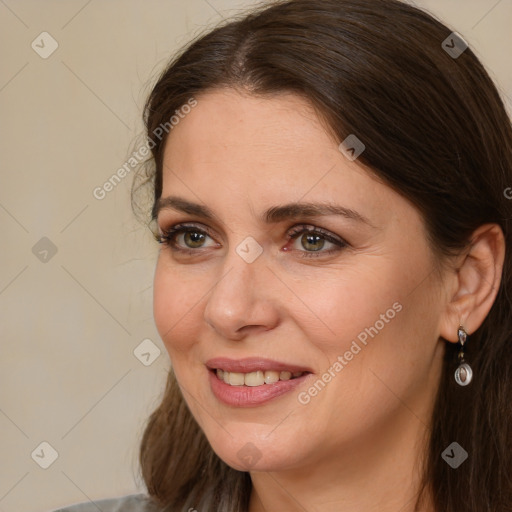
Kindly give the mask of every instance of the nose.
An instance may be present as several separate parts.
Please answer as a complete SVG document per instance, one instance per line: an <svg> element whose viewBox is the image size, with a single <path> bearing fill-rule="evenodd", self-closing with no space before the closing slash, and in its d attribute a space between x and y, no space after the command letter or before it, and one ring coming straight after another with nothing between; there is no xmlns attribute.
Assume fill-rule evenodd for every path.
<svg viewBox="0 0 512 512"><path fill-rule="evenodd" d="M248 335L275 328L279 322L279 306L278 299L284 290L279 288L279 281L267 267L267 262L263 254L251 263L245 262L233 248L222 267L222 272L208 296L204 312L205 322L213 328L222 338L240 341Z"/></svg>

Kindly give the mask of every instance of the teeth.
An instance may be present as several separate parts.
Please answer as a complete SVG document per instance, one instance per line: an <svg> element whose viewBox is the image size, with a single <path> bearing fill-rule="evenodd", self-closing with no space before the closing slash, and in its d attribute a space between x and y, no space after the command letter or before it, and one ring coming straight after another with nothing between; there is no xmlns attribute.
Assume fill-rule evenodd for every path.
<svg viewBox="0 0 512 512"><path fill-rule="evenodd" d="M246 373L230 372L224 371L221 369L217 369L216 372L218 378L227 384L235 386L241 386L243 385L251 387L260 386L266 384L271 384L279 381L280 380L291 380L289 379L300 377L305 372L273 371L258 371Z"/></svg>
<svg viewBox="0 0 512 512"><path fill-rule="evenodd" d="M241 386L239 385L244 385L244 374L240 373L228 373L229 377L229 384L232 385Z"/></svg>
<svg viewBox="0 0 512 512"><path fill-rule="evenodd" d="M234 375L239 375L242 377L242 381L245 381L245 385L248 386L256 386L263 385L264 383L264 372L262 371L255 371L257 372L252 372L244 374L239 373L239 374L235 373Z"/></svg>
<svg viewBox="0 0 512 512"><path fill-rule="evenodd" d="M265 383L266 384L271 384L279 381L280 377L280 372L274 371L265 371L264 377Z"/></svg>

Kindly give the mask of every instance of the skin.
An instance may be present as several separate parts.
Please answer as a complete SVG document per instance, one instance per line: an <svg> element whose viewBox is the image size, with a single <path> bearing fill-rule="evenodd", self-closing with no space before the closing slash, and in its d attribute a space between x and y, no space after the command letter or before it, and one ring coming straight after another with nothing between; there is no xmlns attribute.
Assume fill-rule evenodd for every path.
<svg viewBox="0 0 512 512"><path fill-rule="evenodd" d="M280 510L313 512L412 511L419 484L419 472L446 342L457 342L457 326L462 324L470 335L479 327L494 301L499 284L504 251L503 232L495 225L482 226L475 234L473 246L442 272L435 272L436 261L426 239L423 220L412 204L380 181L357 160L348 161L306 100L290 93L260 98L228 88L199 94L197 106L172 130L165 147L162 197L175 196L208 206L216 214L213 221L171 209L161 209L157 219L161 231L184 221L212 231L202 242L179 234L175 243L198 254L184 255L163 244L157 262L154 284L154 313L156 325L167 350L186 402L217 455L236 470L250 471L253 484L249 512ZM299 389L256 407L232 407L219 402L211 392L205 362L216 355L237 358L260 356L310 367L314 373ZM290 219L269 226L258 218L265 209L294 201L331 202L364 214L372 226L336 215ZM298 392L307 390L348 349L360 333L374 324L397 302L402 309L378 331L318 394L305 405L298 402ZM326 240L310 244L300 235L291 241L286 236L292 227L303 224L323 229L345 240L348 246L328 255L336 246ZM255 239L264 252L249 264L234 250L248 235ZM259 460L251 466L236 453L250 441L256 448ZM300 258L305 251L318 257ZM433 511L430 502L422 510Z"/></svg>

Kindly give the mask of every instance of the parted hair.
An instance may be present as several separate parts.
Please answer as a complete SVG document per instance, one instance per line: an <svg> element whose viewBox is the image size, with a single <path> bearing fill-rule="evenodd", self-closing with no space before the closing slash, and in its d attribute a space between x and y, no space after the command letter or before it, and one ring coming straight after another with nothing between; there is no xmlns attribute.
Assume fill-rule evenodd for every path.
<svg viewBox="0 0 512 512"><path fill-rule="evenodd" d="M457 344L447 343L429 434L423 473L423 484L416 503L418 508L426 491L430 492L437 512L503 512L512 510L512 326L511 296L512 234L511 228L512 202L505 191L512 186L512 133L510 121L497 88L470 47L456 57L442 45L453 31L429 13L397 0L289 0L271 2L231 19L195 38L170 61L149 94L143 115L147 134L154 142L150 158L133 183L133 198L142 185L150 187L153 208L148 207L148 219L155 220L154 206L162 192L163 156L167 135L156 141L152 133L191 99L216 88L233 88L263 97L291 91L309 100L337 142L354 133L367 147L358 160L417 208L425 223L429 244L440 264L470 245L472 232L484 223L498 223L505 234L506 251L501 283L494 304L481 326L467 338L466 355L475 373L472 383L461 388L453 378L457 362ZM189 410L171 368L160 405L150 414L141 440L139 458L141 475L154 502L170 512L186 512L193 508L202 512L247 512L252 485L249 473L232 469L217 456ZM440 456L454 440L468 452L469 458L455 471Z"/></svg>

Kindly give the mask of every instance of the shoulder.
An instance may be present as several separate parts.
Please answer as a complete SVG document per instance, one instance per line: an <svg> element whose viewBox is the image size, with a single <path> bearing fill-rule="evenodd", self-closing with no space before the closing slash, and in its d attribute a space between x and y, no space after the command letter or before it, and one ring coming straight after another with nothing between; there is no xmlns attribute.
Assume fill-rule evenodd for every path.
<svg viewBox="0 0 512 512"><path fill-rule="evenodd" d="M64 507L52 512L98 512L99 510L102 512L158 512L157 507L152 503L147 495L143 494L134 494L126 496L83 502Z"/></svg>

